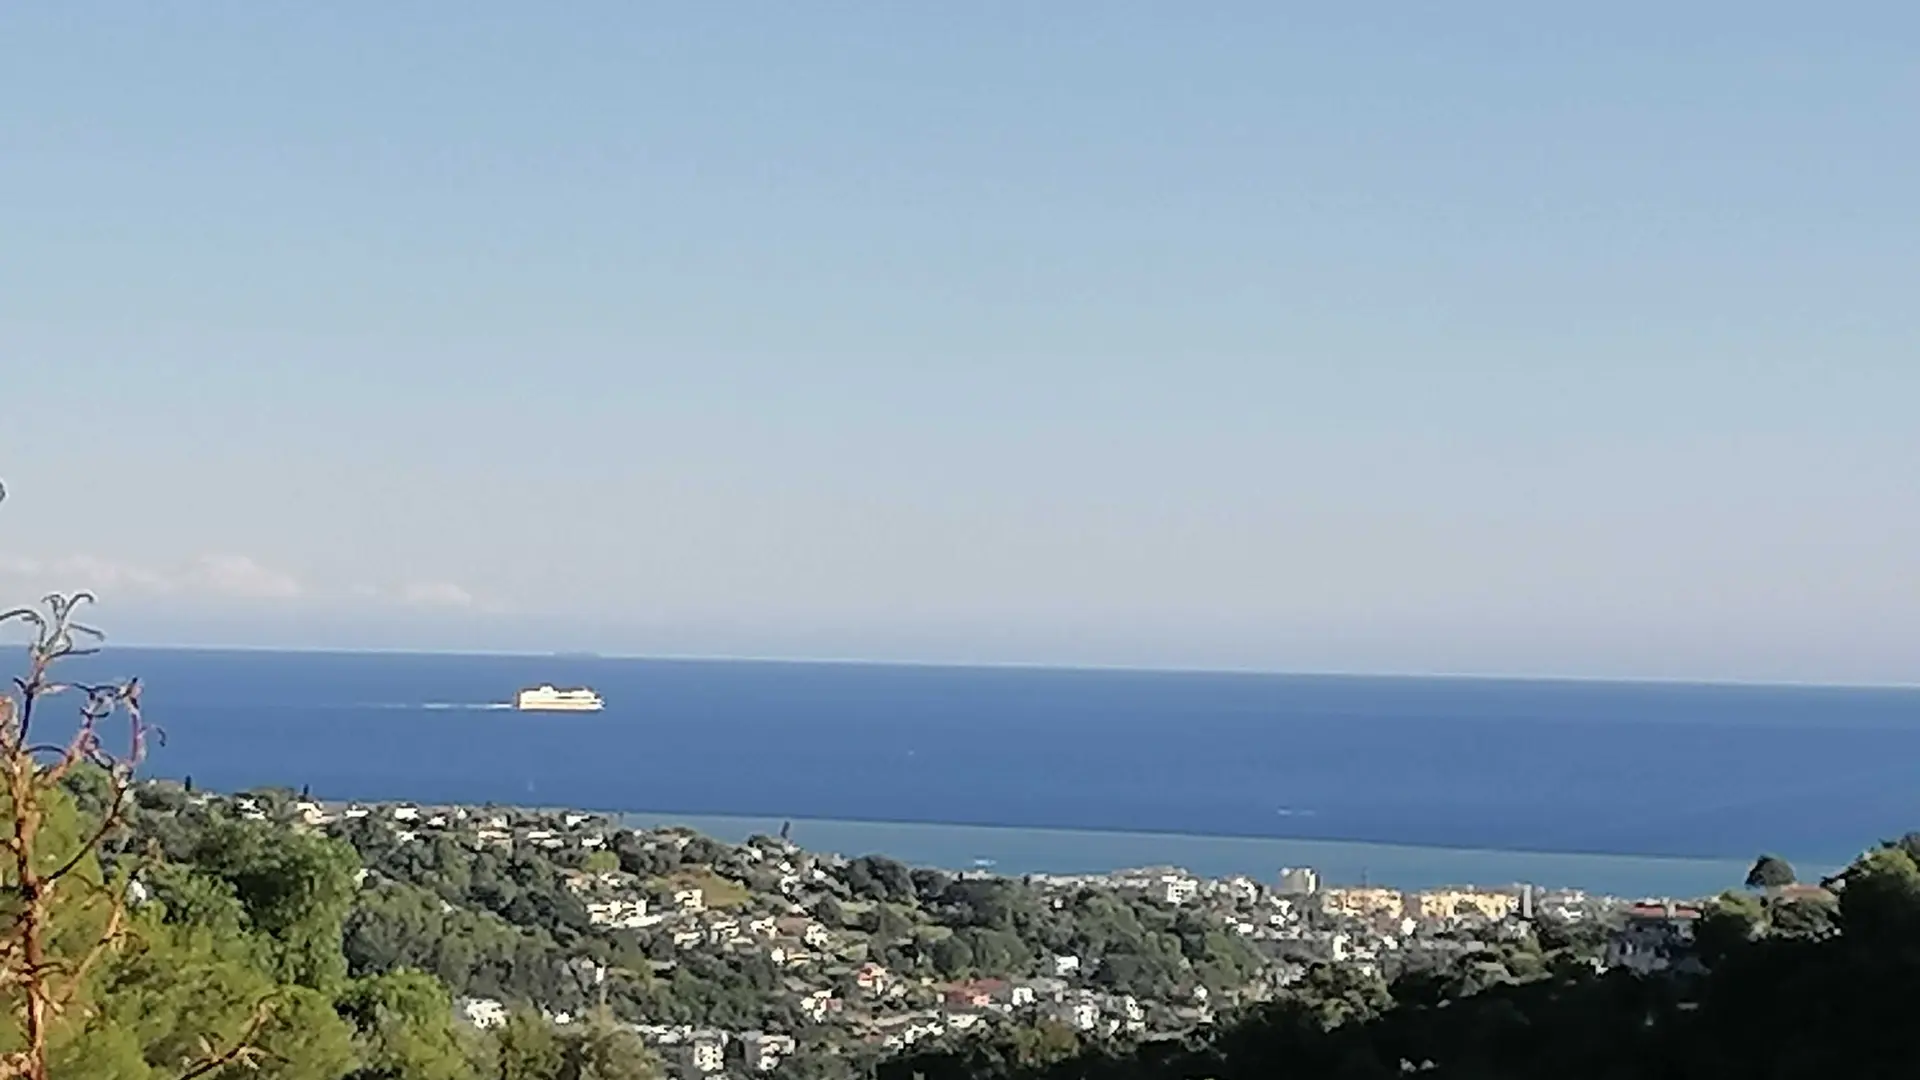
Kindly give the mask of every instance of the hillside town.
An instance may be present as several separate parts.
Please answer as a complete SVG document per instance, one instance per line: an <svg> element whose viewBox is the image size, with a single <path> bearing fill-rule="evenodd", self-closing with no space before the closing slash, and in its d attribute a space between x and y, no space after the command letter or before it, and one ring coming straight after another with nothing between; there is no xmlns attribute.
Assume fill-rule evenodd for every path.
<svg viewBox="0 0 1920 1080"><path fill-rule="evenodd" d="M1169 866L1093 874L1002 877L983 871L910 870L891 860L810 852L776 836L727 845L682 829L630 830L604 814L507 808L338 803L269 792L232 797L227 812L342 837L361 853L363 891L431 881L431 875L395 868L447 865L454 851L551 866L586 940L615 943L620 962L586 949L567 960L580 990L560 1000L519 1000L467 990L455 1003L461 1020L479 1030L504 1025L515 1008L532 1008L560 1026L618 998L616 1013L680 1077L768 1074L802 1054L888 1056L930 1041L1010 1023L1050 1023L1097 1038L1158 1038L1210 1025L1223 1012L1279 994L1322 967L1383 979L1410 969L1458 964L1529 938L1542 922L1588 935L1596 945L1590 963L1653 971L1683 960L1698 906L1663 899L1640 902L1526 885L1402 890L1323 883L1313 868L1278 868L1272 880L1203 878ZM659 1016L631 986L674 987L685 972L716 968L747 973L758 997L735 1015L676 1005L679 1016ZM1162 966L1147 964L1147 951L1092 925L1100 918L1127 927L1144 918L1183 938ZM225 797L192 795L203 808Z"/></svg>

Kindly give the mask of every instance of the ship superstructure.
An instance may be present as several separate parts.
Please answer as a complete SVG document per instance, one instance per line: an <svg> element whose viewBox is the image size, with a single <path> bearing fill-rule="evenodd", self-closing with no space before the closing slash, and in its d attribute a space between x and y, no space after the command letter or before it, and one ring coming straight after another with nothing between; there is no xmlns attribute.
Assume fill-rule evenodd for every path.
<svg viewBox="0 0 1920 1080"><path fill-rule="evenodd" d="M604 708L604 700L593 690L585 688L561 689L544 684L537 687L519 690L514 703L515 708L524 711L598 711Z"/></svg>

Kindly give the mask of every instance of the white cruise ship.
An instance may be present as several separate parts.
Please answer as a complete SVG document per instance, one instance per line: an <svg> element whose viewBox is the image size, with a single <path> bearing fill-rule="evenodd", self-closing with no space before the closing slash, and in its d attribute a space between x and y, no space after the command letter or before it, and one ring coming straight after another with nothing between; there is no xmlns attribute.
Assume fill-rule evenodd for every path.
<svg viewBox="0 0 1920 1080"><path fill-rule="evenodd" d="M515 708L522 711L598 711L604 708L603 699L595 692L587 688L557 689L551 685L542 685L538 687L519 690L515 700Z"/></svg>

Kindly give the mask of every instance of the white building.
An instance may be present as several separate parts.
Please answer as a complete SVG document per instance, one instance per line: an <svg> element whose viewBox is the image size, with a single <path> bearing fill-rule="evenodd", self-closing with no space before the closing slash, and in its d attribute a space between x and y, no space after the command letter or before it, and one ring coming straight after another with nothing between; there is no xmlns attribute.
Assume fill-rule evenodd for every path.
<svg viewBox="0 0 1920 1080"><path fill-rule="evenodd" d="M1199 882L1195 879L1178 875L1165 875L1158 883L1157 894L1167 903L1176 905L1185 903L1197 896L1199 889Z"/></svg>
<svg viewBox="0 0 1920 1080"><path fill-rule="evenodd" d="M657 924L663 918L648 915L646 901L640 898L593 901L586 904L590 920L596 925L622 929L638 929Z"/></svg>
<svg viewBox="0 0 1920 1080"><path fill-rule="evenodd" d="M684 1045L681 1049L681 1059L689 1070L702 1074L719 1073L725 1066L725 1052L723 1043L716 1039L696 1039Z"/></svg>
<svg viewBox="0 0 1920 1080"><path fill-rule="evenodd" d="M1288 895L1312 895L1319 890L1320 880L1316 870L1303 867L1297 868L1290 867L1281 869L1279 876L1279 892Z"/></svg>
<svg viewBox="0 0 1920 1080"><path fill-rule="evenodd" d="M740 1041L743 1048L743 1061L747 1071L758 1073L771 1072L786 1058L796 1051L796 1041L792 1036L755 1032L748 1032L741 1036Z"/></svg>
<svg viewBox="0 0 1920 1080"><path fill-rule="evenodd" d="M481 998L462 998L456 1005L461 1017L469 1024L476 1028L484 1030L504 1025L507 1020L507 1011L503 1003L495 999Z"/></svg>
<svg viewBox="0 0 1920 1080"><path fill-rule="evenodd" d="M1049 1011L1052 1019L1081 1031L1093 1031L1100 1025L1100 1009L1095 1002L1084 998L1056 1003Z"/></svg>

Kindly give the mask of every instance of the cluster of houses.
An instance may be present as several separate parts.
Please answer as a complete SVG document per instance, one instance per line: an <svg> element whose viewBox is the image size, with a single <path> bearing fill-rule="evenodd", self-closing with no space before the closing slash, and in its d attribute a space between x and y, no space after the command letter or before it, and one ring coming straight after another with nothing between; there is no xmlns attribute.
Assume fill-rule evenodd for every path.
<svg viewBox="0 0 1920 1080"><path fill-rule="evenodd" d="M1204 987L1194 987L1186 1001L1145 1001L1099 988L1082 956L1048 956L1039 975L946 984L895 974L869 956L866 934L824 925L810 914L812 901L831 891L847 860L761 838L729 847L707 882L732 890L728 896L713 896L693 878L644 879L612 868L604 855L565 879L595 925L614 931L634 931L667 952L760 953L782 973L782 987L801 1016L883 1051L898 1051L927 1040L1016 1017L1049 1019L1078 1031L1108 1035L1189 1029L1212 1021L1217 1006ZM1565 920L1603 919L1615 928L1603 963L1648 972L1686 964L1698 907L1667 902L1632 904L1569 890L1446 888L1407 892L1374 886L1325 887L1311 868L1284 868L1272 886L1246 877L1207 879L1170 866L1091 875L1031 875L1024 881L1059 899L1081 889L1109 890L1199 912L1240 937L1268 961L1262 981L1235 994L1235 1000L1254 1000L1285 986L1319 963L1343 964L1378 973L1419 951L1471 951L1487 941L1524 933L1524 922L1542 914ZM313 828L368 817L380 818L402 844L430 832L453 832L469 844L594 851L608 847L618 825L591 814L398 805L325 804L304 798L275 808L243 796L234 805L243 816L287 815ZM633 1027L682 1078L768 1073L797 1048L791 1034L638 1024ZM503 1003L470 998L459 1005L464 1020L481 1029L505 1022ZM693 839L682 831L642 833L642 848L685 848Z"/></svg>

